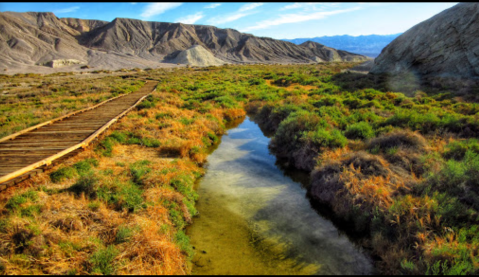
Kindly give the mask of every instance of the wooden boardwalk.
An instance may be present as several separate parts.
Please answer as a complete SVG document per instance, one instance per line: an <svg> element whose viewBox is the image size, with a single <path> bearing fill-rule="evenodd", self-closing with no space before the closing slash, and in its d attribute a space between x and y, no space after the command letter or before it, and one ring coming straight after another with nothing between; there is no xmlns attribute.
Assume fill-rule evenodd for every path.
<svg viewBox="0 0 479 277"><path fill-rule="evenodd" d="M53 161L73 155L84 148L115 122L143 100L150 93L156 89L157 81L148 81L140 90L105 101L93 107L72 113L68 115L37 125L6 137L0 140L0 191L43 170L42 167L50 165Z"/></svg>

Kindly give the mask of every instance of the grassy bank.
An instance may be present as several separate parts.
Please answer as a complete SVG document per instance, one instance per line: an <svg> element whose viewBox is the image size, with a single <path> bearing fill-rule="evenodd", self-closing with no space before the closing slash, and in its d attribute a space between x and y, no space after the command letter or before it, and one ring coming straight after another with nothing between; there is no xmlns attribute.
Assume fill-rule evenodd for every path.
<svg viewBox="0 0 479 277"><path fill-rule="evenodd" d="M207 114L183 109L184 102L179 95L159 90L111 129L94 149L87 150L46 172L2 193L0 228L0 270L7 274L188 274L191 270L192 249L183 229L196 214L195 203L197 195L193 188L195 180L204 174L202 164L205 160L208 147L218 142L218 137L224 133L226 121L245 115L243 110L218 108Z"/></svg>
<svg viewBox="0 0 479 277"><path fill-rule="evenodd" d="M369 234L365 244L377 259L376 265L383 274L478 274L477 256L477 186L478 158L479 106L474 101L474 95L457 95L455 89L448 89L447 85L431 87L423 86L411 76L370 76L344 72L351 64L321 64L305 66L252 66L224 67L199 70L188 70L168 75L168 83L164 83L164 88L172 92L186 92L183 97L186 109L195 109L208 113L214 106L229 107L243 105L263 128L274 133L270 147L277 156L288 160L290 166L311 172L311 182L308 193L314 201L330 207L337 217L353 223L356 231Z"/></svg>
<svg viewBox="0 0 479 277"><path fill-rule="evenodd" d="M67 273L68 263L75 261L76 273L188 273L189 246L182 230L195 213L194 206L196 195L191 185L202 173L201 165L205 162L207 147L217 142L224 129L225 122L241 116L248 111L263 128L274 134L269 147L276 156L287 160L290 166L312 172L308 193L313 201L330 207L336 216L351 223L356 231L367 234L365 245L377 259L376 265L383 274L479 274L478 250L479 168L479 108L472 91L458 97L455 90L438 84L434 87L422 86L411 76L372 76L343 72L354 64L331 63L314 65L242 66L227 66L196 69L138 71L135 76L159 80L157 92L120 122L95 149L85 153L24 184L22 188L3 195L1 232L3 269L13 273ZM104 271L104 264L113 267ZM155 252L151 249L170 249Z"/></svg>

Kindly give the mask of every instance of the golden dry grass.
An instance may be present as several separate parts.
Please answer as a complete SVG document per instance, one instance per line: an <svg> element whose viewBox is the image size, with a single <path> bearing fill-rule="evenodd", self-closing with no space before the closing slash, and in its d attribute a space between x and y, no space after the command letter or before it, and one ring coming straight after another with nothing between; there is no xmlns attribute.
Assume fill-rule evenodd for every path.
<svg viewBox="0 0 479 277"><path fill-rule="evenodd" d="M211 112L213 117L207 117L197 112L181 109L182 101L175 93L158 92L153 95L162 102L151 108L132 111L105 134L105 138L116 132L130 133L140 138L157 139L160 143L160 147L150 147L140 144L116 143L112 148L110 157L101 154L102 145L90 148L56 166L3 192L0 196L0 264L4 274L92 274L100 273L133 274L189 274L191 269L190 257L186 247L179 234L183 225L177 226L179 220L188 224L192 221L191 207L187 205L192 198L183 191L178 191L173 182L182 178L196 179L205 172L200 166L206 161L208 145L204 143L209 134L222 135L225 129L223 120L244 116L244 111L239 109L216 109ZM141 196L144 206L133 211L124 208L128 196L113 203L98 197L99 189L111 188L109 193L116 193L123 188L118 185L135 183L131 167L146 160L148 172L141 177ZM98 166L92 168L87 175L96 178L96 197L83 192L78 195L72 189L82 178L79 174L54 184L48 175L62 168L73 168L75 164L92 159L98 161ZM12 200L32 192L36 193L34 197L12 208ZM112 249L116 250L106 265L97 263L101 253L107 253ZM117 239L126 229L131 233L123 242ZM155 119L158 113L169 114L164 118ZM186 193L192 190L192 182L187 184ZM28 209L38 209L31 213ZM179 213L180 218L172 216Z"/></svg>

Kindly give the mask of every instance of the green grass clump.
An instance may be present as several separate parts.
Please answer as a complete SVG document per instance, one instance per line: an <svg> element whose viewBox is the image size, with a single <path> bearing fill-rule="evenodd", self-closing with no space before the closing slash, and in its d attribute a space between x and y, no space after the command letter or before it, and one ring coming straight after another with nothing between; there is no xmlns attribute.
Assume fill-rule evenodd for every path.
<svg viewBox="0 0 479 277"><path fill-rule="evenodd" d="M146 109L155 107L155 103L145 99L146 100L144 100L137 106L139 110L140 109Z"/></svg>
<svg viewBox="0 0 479 277"><path fill-rule="evenodd" d="M479 154L471 150L467 150L462 160L458 161L454 159L448 160L437 174L430 174L429 182L433 184L435 190L446 191L451 195L459 197L464 202L479 211L479 192L477 189L479 186L479 161Z"/></svg>
<svg viewBox="0 0 479 277"><path fill-rule="evenodd" d="M310 132L304 135L304 138L310 139L313 143L319 147L336 148L341 148L345 146L348 142L346 137L342 133L342 132L336 129L329 131L323 128L319 127L315 132Z"/></svg>
<svg viewBox="0 0 479 277"><path fill-rule="evenodd" d="M106 157L110 157L112 156L113 146L118 143L115 138L111 137L106 137L105 139L101 140L99 144L96 147L96 151L100 153L102 155Z"/></svg>
<svg viewBox="0 0 479 277"><path fill-rule="evenodd" d="M350 139L360 139L364 140L365 139L369 139L375 137L375 133L372 126L367 122L362 121L348 126L345 132L345 136Z"/></svg>
<svg viewBox="0 0 479 277"><path fill-rule="evenodd" d="M115 273L116 268L113 262L115 258L119 253L119 252L112 244L106 248L98 250L90 256L90 261L93 266L92 273L100 273L106 275L110 275Z"/></svg>
<svg viewBox="0 0 479 277"><path fill-rule="evenodd" d="M127 141L128 135L122 132L118 131L114 131L107 137L109 137L120 143L125 143Z"/></svg>
<svg viewBox="0 0 479 277"><path fill-rule="evenodd" d="M30 206L23 208L20 209L20 215L23 217L32 217L32 216L40 214L41 210L43 206L44 205L30 205Z"/></svg>
<svg viewBox="0 0 479 277"><path fill-rule="evenodd" d="M85 159L85 160L78 162L73 165L73 168L75 168L80 176L82 176L88 173L92 170L92 166L98 166L98 161L95 159Z"/></svg>
<svg viewBox="0 0 479 277"><path fill-rule="evenodd" d="M93 202L88 203L88 205L87 205L89 209L93 211L97 211L100 207L100 202L95 201Z"/></svg>
<svg viewBox="0 0 479 277"><path fill-rule="evenodd" d="M8 210L14 211L20 208L21 205L28 202L28 201L35 202L38 200L38 193L35 191L27 191L27 192L11 197L7 202L5 206Z"/></svg>
<svg viewBox="0 0 479 277"><path fill-rule="evenodd" d="M131 212L133 212L137 210L145 207L144 200L142 196L143 190L139 188L136 184L128 182L130 183L118 183L115 189L115 193L112 196L112 200L115 205L119 210L126 209Z"/></svg>
<svg viewBox="0 0 479 277"><path fill-rule="evenodd" d="M156 148L161 146L161 144L159 140L152 138L142 138L141 141L140 145L142 145L148 147Z"/></svg>
<svg viewBox="0 0 479 277"><path fill-rule="evenodd" d="M155 119L159 120L160 119L167 119L172 118L172 114L170 113L159 113L155 115Z"/></svg>
<svg viewBox="0 0 479 277"><path fill-rule="evenodd" d="M184 195L187 199L191 201L195 201L198 199L198 195L194 189L193 190L194 181L189 175L185 174L179 174L179 175L172 179L171 182L172 187L173 187L179 192Z"/></svg>
<svg viewBox="0 0 479 277"><path fill-rule="evenodd" d="M178 121L182 123L184 125L188 125L192 124L195 120L196 119L190 119L183 117L178 120Z"/></svg>
<svg viewBox="0 0 479 277"><path fill-rule="evenodd" d="M93 198L97 197L96 196L97 187L96 185L98 182L98 178L92 173L93 174L86 175L82 175L77 182L68 189L70 191L74 193L78 196L83 193L88 197Z"/></svg>
<svg viewBox="0 0 479 277"><path fill-rule="evenodd" d="M170 211L169 209L169 218L176 228L179 229L179 230L184 228L186 224L183 218L182 212L175 209L171 209Z"/></svg>
<svg viewBox="0 0 479 277"><path fill-rule="evenodd" d="M77 176L77 171L74 169L76 168L68 167L63 167L55 171L50 174L50 178L54 183L58 183L64 180L65 179L69 179L73 178Z"/></svg>
<svg viewBox="0 0 479 277"><path fill-rule="evenodd" d="M301 134L306 132L315 130L320 122L320 118L315 114L305 111L300 111L292 113L284 120L279 124L277 131L274 136L275 143L279 146L280 145L288 152L292 150L301 145L300 140Z"/></svg>
<svg viewBox="0 0 479 277"><path fill-rule="evenodd" d="M175 234L175 242L179 245L180 249L188 255L189 259L190 259L193 257L194 253L192 246L191 246L189 237L188 237L182 229Z"/></svg>
<svg viewBox="0 0 479 277"><path fill-rule="evenodd" d="M444 158L449 159L462 160L464 157L467 151L471 151L475 153L479 153L479 141L476 139L468 139L470 140L458 141L454 141L445 146L445 150L443 154Z"/></svg>
<svg viewBox="0 0 479 277"><path fill-rule="evenodd" d="M147 166L152 163L151 162L147 160L142 160L134 163L130 165L130 170L132 177L134 183L141 186L143 183L142 179L149 173L151 172L151 169Z"/></svg>
<svg viewBox="0 0 479 277"><path fill-rule="evenodd" d="M133 234L133 230L134 229L123 226L120 226L117 231L116 236L115 242L118 244L119 243L127 242Z"/></svg>

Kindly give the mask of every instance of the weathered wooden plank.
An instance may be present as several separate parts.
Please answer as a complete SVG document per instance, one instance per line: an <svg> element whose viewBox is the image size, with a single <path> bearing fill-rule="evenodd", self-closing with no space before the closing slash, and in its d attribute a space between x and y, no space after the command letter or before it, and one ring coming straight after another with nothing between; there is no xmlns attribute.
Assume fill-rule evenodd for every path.
<svg viewBox="0 0 479 277"><path fill-rule="evenodd" d="M0 142L8 141L10 142L3 145L0 143L0 163L4 164L3 161L9 161L8 165L0 166L0 185L15 179L27 177L34 173L28 173L33 169L45 166L65 158L76 153L89 144L121 117L136 106L151 93L155 89L157 82L150 82L148 81L143 88L136 92L121 98L122 102L110 102L118 97L103 102L95 106L95 110L87 112L82 109L82 113L76 112L60 118L49 121L49 123L65 120L55 125L51 125L43 123L15 134L1 140ZM6 169L15 169L21 167L20 169L8 174L4 174ZM93 122L103 121L101 120L107 120L100 123L107 123L97 128L99 125L94 126ZM62 145L68 145L71 140L77 140L73 146L59 147ZM11 138L17 139L20 144L12 143ZM28 163L34 160L34 163L24 166L23 163ZM35 157L43 159L35 162ZM39 153L47 155L42 157ZM82 122L87 120L89 124ZM78 143L78 139L84 141ZM56 140L58 143L51 143ZM85 140L85 133L87 136Z"/></svg>
<svg viewBox="0 0 479 277"><path fill-rule="evenodd" d="M18 147L19 145L28 146L39 146L52 144L49 142L36 140L36 141L27 142L23 141L12 141L12 143L4 143L0 144L0 148L7 147ZM62 145L68 145L73 144L76 142L72 142L59 140L55 142L56 147L57 146Z"/></svg>
<svg viewBox="0 0 479 277"><path fill-rule="evenodd" d="M22 168L24 168L24 166L20 165L14 165L8 166L0 165L0 172L12 172Z"/></svg>
<svg viewBox="0 0 479 277"><path fill-rule="evenodd" d="M36 151L37 149L41 151L42 150L61 150L66 148L64 147L58 146L60 147L48 146L43 147L39 146L41 147L35 147L27 148L29 147L15 148L5 148L1 150L6 152L13 151Z"/></svg>
<svg viewBox="0 0 479 277"><path fill-rule="evenodd" d="M19 164L30 164L34 162L39 161L43 159L48 157L48 155L42 155L44 156L28 157L29 158L23 157L16 157L4 158L0 158L0 164L10 164L14 165Z"/></svg>
<svg viewBox="0 0 479 277"><path fill-rule="evenodd" d="M0 142L12 139L20 135L31 131L39 128L46 125L51 124L54 122L67 118L76 114L88 111L92 109L94 109L111 101L121 97L125 95L119 95L119 96L111 98L100 103L94 106L88 108L73 112L61 117L51 120L39 124L23 130L13 134L0 139Z"/></svg>
<svg viewBox="0 0 479 277"><path fill-rule="evenodd" d="M0 144L0 150L3 146L3 145L7 146L12 145L34 145L39 144L37 145L49 144L53 144L57 145L65 143L66 144L72 144L81 142L83 140L75 140L55 139L37 140L39 139L35 140L29 140L15 141L11 143L8 143Z"/></svg>
<svg viewBox="0 0 479 277"><path fill-rule="evenodd" d="M70 131L66 130L62 131L35 131L31 133L40 134L69 134L69 133L73 134L77 134L90 133L95 131L95 129L92 129L88 130L74 130Z"/></svg>
<svg viewBox="0 0 479 277"><path fill-rule="evenodd" d="M9 152L2 152L0 153L0 157L4 158L20 156L21 157L29 157L49 155L52 152L48 153L42 153L37 151L33 151L27 152L29 151L21 152L20 153L17 151L11 151Z"/></svg>
<svg viewBox="0 0 479 277"><path fill-rule="evenodd" d="M56 135L52 134L43 134L33 133L29 136L27 137L23 137L20 139L30 139L43 140L52 139L56 140L59 139L72 141L70 140L81 140L85 138L85 134L65 133L60 133Z"/></svg>
<svg viewBox="0 0 479 277"><path fill-rule="evenodd" d="M101 126L107 122L109 120L105 120L100 123L79 122L67 122L59 124L55 124L43 127L39 130L47 130L55 128L67 128L84 127L88 127Z"/></svg>

